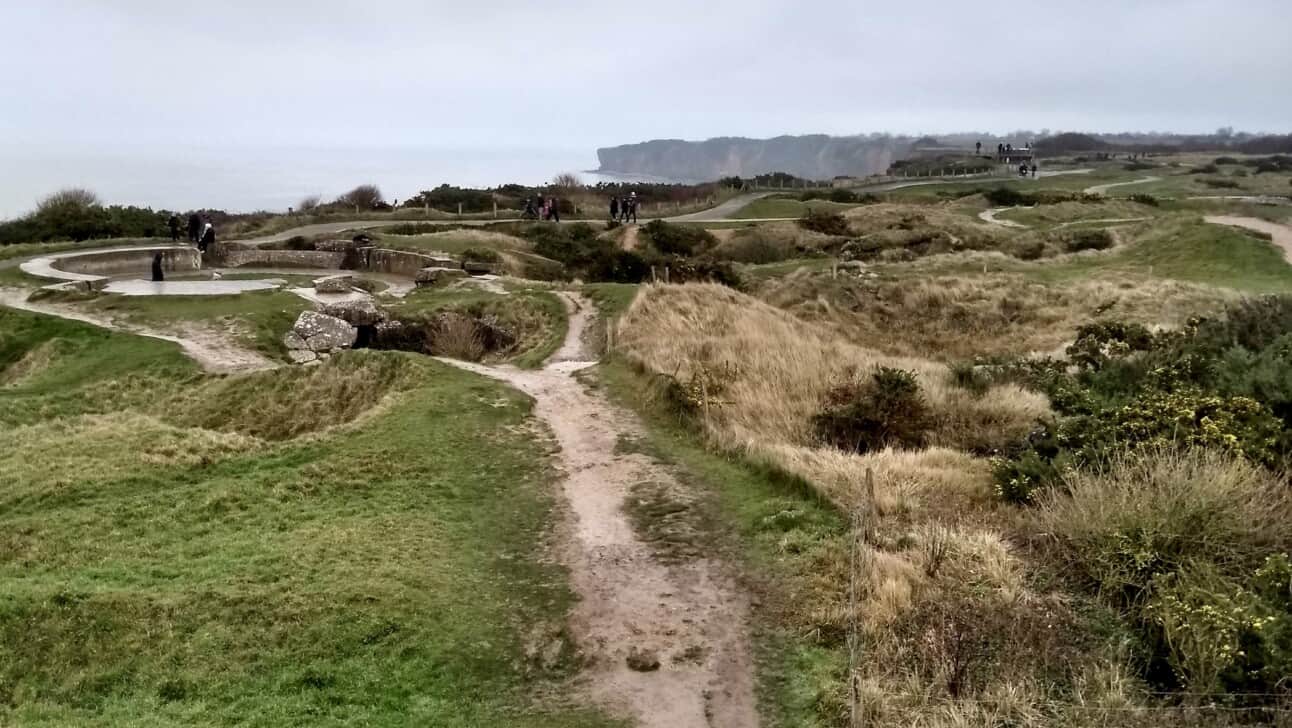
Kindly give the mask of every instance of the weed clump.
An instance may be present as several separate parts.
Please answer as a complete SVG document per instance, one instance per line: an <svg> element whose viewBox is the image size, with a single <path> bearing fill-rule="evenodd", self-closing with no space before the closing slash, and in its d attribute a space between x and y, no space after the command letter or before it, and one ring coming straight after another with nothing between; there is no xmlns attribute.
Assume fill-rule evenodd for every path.
<svg viewBox="0 0 1292 728"><path fill-rule="evenodd" d="M1065 242L1065 247L1068 252L1078 252L1088 250L1105 250L1111 248L1115 243L1115 239L1112 233L1106 229L1081 229L1070 234Z"/></svg>
<svg viewBox="0 0 1292 728"><path fill-rule="evenodd" d="M846 236L852 233L847 219L838 213L810 210L797 222L801 227L807 230L827 235L840 236Z"/></svg>
<svg viewBox="0 0 1292 728"><path fill-rule="evenodd" d="M933 423L929 408L914 372L879 365L867 379L858 380L851 371L846 381L830 389L826 395L824 409L812 419L813 428L823 442L846 451L864 453L891 447L917 448L926 446Z"/></svg>

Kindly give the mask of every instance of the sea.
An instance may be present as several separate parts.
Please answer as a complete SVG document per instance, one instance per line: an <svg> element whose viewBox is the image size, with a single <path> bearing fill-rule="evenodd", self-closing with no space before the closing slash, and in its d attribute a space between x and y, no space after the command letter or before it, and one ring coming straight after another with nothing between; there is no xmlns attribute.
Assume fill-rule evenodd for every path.
<svg viewBox="0 0 1292 728"><path fill-rule="evenodd" d="M573 172L589 185L601 182L673 182L663 178L598 172L594 149L517 148L357 147L257 147L91 146L53 148L10 144L0 145L0 219L11 219L31 211L42 197L65 187L85 187L95 192L105 204L136 205L168 210L220 209L232 212L285 211L311 194L330 200L360 184L377 184L388 201L402 200L445 183L456 186L485 188L510 183L539 186L561 173Z"/></svg>

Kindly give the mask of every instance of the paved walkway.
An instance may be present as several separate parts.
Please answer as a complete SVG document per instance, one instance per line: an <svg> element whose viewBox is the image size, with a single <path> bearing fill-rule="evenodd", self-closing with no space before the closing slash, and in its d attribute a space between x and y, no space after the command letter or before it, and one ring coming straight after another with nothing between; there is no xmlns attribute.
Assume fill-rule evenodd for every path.
<svg viewBox="0 0 1292 728"><path fill-rule="evenodd" d="M1126 186L1136 185L1160 181L1161 177L1151 176L1131 181L1111 183L1100 185L1091 186L1082 191L1086 194L1097 195L1105 194L1109 189Z"/></svg>

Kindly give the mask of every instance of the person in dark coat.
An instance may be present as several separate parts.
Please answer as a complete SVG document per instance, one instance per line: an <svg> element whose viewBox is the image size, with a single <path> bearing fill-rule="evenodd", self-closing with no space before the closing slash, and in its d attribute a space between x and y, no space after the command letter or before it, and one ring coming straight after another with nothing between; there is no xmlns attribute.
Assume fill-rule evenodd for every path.
<svg viewBox="0 0 1292 728"><path fill-rule="evenodd" d="M624 222L628 222L628 217L631 216L633 224L637 224L637 211L638 201L635 190L625 202L627 207L624 213Z"/></svg>
<svg viewBox="0 0 1292 728"><path fill-rule="evenodd" d="M213 225L209 222L207 222L203 231L201 239L198 245L200 251L204 253L215 244L215 234Z"/></svg>
<svg viewBox="0 0 1292 728"><path fill-rule="evenodd" d="M549 201L549 212L551 221L559 223L560 222L559 211L559 198L552 197Z"/></svg>
<svg viewBox="0 0 1292 728"><path fill-rule="evenodd" d="M617 195L613 195L610 201L610 218L613 222L618 220L620 204Z"/></svg>
<svg viewBox="0 0 1292 728"><path fill-rule="evenodd" d="M1032 178L1036 178L1038 169L1037 165L1033 162L1030 169Z"/></svg>
<svg viewBox="0 0 1292 728"><path fill-rule="evenodd" d="M189 241L193 243L199 243L202 225L201 219L196 213L192 213L188 220L188 231Z"/></svg>
<svg viewBox="0 0 1292 728"><path fill-rule="evenodd" d="M153 259L151 267L151 280L155 282L161 282L164 280L163 265L163 256L161 252L156 252Z"/></svg>
<svg viewBox="0 0 1292 728"><path fill-rule="evenodd" d="M179 240L179 236L180 222L178 216L174 214L171 214L168 220L168 225L171 236L173 242Z"/></svg>

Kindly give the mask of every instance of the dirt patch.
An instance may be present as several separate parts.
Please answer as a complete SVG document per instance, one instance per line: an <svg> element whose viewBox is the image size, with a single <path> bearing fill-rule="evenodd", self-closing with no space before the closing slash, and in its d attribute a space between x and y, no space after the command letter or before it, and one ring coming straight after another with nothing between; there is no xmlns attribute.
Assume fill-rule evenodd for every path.
<svg viewBox="0 0 1292 728"><path fill-rule="evenodd" d="M542 371L528 371L455 362L449 363L511 384L536 399L535 412L554 433L561 448L561 463L566 474L562 489L572 514L561 549L574 587L581 599L571 614L571 630L589 663L585 687L593 699L634 719L637 725L662 728L757 727L758 723L747 632L747 599L724 564L696 552L683 559L663 558L649 530L639 531L628 512L634 493L666 510L691 500L682 485L649 458L616 446L622 440L642 437L641 425L631 414L608 403L600 394L588 390L571 374L592 365L580 344L592 307L582 298L564 295L571 322L565 343ZM690 530L678 514L691 509L676 510L667 530L675 536ZM641 655L656 656L662 666L642 673Z"/></svg>

